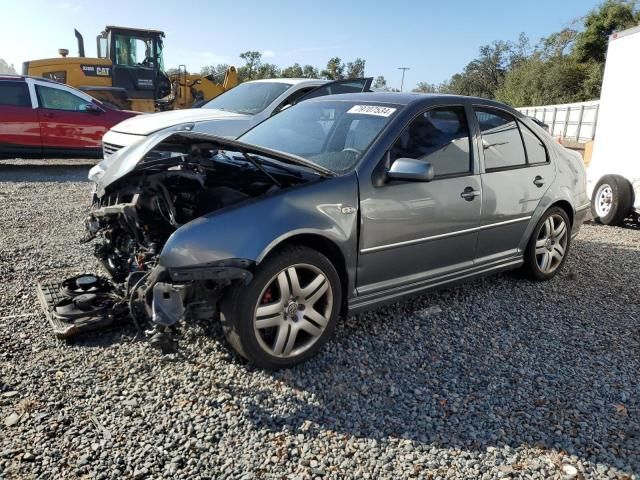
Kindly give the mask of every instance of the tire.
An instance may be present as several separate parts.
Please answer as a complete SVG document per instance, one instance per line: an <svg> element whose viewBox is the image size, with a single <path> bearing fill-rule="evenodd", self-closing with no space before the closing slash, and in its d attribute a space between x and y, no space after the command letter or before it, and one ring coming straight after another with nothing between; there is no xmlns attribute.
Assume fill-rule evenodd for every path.
<svg viewBox="0 0 640 480"><path fill-rule="evenodd" d="M595 220L603 224L613 226L619 226L623 224L626 217L630 215L633 202L633 193L631 184L623 177L618 175L605 175L597 183L593 191L591 202L592 215Z"/></svg>
<svg viewBox="0 0 640 480"><path fill-rule="evenodd" d="M554 277L562 268L569 253L571 240L571 224L567 214L561 207L551 207L541 218L533 231L524 255L524 268L529 277L538 281L545 281ZM562 223L565 228L562 230Z"/></svg>
<svg viewBox="0 0 640 480"><path fill-rule="evenodd" d="M340 311L342 299L341 283L335 267L322 253L303 246L286 247L268 257L258 267L250 284L237 283L231 286L220 305L221 321L226 338L235 351L258 367L272 369L287 368L304 361L316 354L331 337L335 328Z"/></svg>

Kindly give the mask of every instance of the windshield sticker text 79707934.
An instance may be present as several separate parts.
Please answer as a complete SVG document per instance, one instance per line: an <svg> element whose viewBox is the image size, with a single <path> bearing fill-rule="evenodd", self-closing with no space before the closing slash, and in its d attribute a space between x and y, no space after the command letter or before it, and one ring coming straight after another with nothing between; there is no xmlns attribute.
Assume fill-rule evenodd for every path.
<svg viewBox="0 0 640 480"><path fill-rule="evenodd" d="M396 111L396 109L390 107L370 105L355 105L346 112L353 114L362 114L380 116L384 117L388 117Z"/></svg>

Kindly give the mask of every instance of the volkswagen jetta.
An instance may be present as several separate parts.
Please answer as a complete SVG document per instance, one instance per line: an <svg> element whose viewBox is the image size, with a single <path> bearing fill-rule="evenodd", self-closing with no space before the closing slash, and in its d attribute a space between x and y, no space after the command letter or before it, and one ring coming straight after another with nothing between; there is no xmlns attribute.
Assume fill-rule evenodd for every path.
<svg viewBox="0 0 640 480"><path fill-rule="evenodd" d="M162 345L176 322L193 317L216 318L218 311L228 341L239 354L261 367L284 368L311 357L329 340L340 316L457 282L510 269L524 268L533 280L549 280L561 270L588 208L584 166L534 122L505 105L477 98L414 94L360 93L310 99L279 113L235 140L188 132L163 132L116 152L95 175L96 188L93 211L87 220L88 240L96 241L96 253L115 281L110 294L112 308L125 302L134 318L150 320L156 326L155 341ZM102 314L105 300L96 281L83 277L75 281L63 310L48 302L53 316L61 319ZM72 300L79 291L82 301Z"/></svg>

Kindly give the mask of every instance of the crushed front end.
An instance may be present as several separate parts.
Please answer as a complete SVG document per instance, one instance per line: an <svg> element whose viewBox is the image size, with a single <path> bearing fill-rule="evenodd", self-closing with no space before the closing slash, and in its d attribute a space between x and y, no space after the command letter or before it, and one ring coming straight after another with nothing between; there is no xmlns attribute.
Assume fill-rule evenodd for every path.
<svg viewBox="0 0 640 480"><path fill-rule="evenodd" d="M150 342L168 352L174 349L170 333L178 321L190 318L215 318L218 302L224 289L233 281L250 282L252 275L253 261L246 259L231 258L204 265L200 264L171 270L161 265L160 258L164 245L176 230L202 216L305 181L304 175L281 168L270 173L238 145L232 144L234 153L221 149L218 143L174 134L146 152L141 160L132 167L121 159L103 172L105 176L115 169L125 173L111 177L108 183L98 181L90 215L85 220L86 234L82 241L94 243L94 252L111 278L91 274L81 275L56 284L38 285L38 296L56 335L65 338L128 318L150 337Z"/></svg>

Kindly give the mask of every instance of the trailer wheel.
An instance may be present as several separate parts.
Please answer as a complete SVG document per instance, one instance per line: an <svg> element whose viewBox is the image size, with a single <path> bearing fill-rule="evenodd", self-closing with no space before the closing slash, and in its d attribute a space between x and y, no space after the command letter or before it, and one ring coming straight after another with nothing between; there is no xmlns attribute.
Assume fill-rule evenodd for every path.
<svg viewBox="0 0 640 480"><path fill-rule="evenodd" d="M630 214L633 203L633 193L631 185L624 177L617 175L605 175L599 181L594 189L592 196L591 203L592 214L595 220L605 225L618 226L622 225L626 217Z"/></svg>

